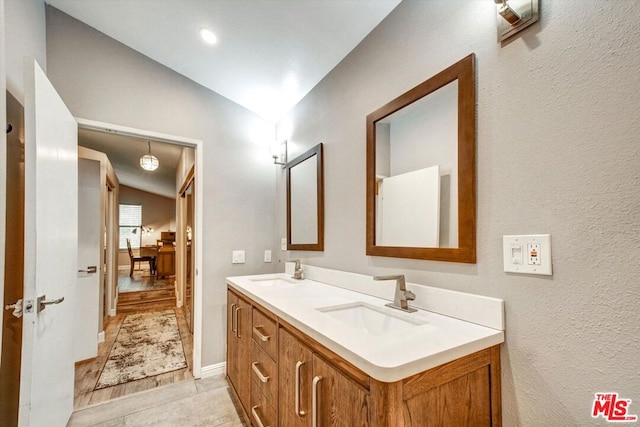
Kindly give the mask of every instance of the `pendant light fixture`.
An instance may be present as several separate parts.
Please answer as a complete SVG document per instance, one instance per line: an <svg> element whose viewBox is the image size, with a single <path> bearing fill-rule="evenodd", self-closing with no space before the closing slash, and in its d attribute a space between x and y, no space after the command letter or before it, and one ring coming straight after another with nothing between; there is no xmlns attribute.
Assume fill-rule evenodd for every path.
<svg viewBox="0 0 640 427"><path fill-rule="evenodd" d="M151 154L150 142L149 140L148 145L149 150L147 154L143 155L140 159L140 165L144 170L151 171L155 171L159 166L159 160L155 156Z"/></svg>

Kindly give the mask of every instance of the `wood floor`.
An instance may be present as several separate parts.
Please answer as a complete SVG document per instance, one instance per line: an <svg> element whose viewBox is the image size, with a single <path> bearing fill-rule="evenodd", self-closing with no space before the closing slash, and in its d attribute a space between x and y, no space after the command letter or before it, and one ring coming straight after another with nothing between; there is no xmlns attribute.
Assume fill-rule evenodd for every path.
<svg viewBox="0 0 640 427"><path fill-rule="evenodd" d="M171 276L160 278L156 278L155 276L151 276L148 269L139 270L135 270L132 277L128 276L129 270L119 270L118 275L118 285L119 293L163 289L168 287L173 288L174 286L175 276Z"/></svg>
<svg viewBox="0 0 640 427"><path fill-rule="evenodd" d="M105 326L105 341L99 344L98 355L96 359L76 365L75 378L74 410L130 394L186 380L192 380L193 338L188 329L183 309L174 307L187 363L187 368L154 376L99 390L93 390L104 367L119 330L126 315L132 312L121 313L109 318ZM157 308L148 308L137 312L149 312L158 311Z"/></svg>

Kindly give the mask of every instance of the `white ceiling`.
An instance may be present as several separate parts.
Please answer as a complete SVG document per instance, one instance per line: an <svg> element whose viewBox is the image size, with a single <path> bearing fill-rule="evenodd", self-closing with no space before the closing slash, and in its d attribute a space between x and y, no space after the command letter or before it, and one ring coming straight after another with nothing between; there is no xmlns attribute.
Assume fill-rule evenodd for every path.
<svg viewBox="0 0 640 427"><path fill-rule="evenodd" d="M139 162L140 157L148 152L148 139L143 139L89 130L80 128L78 137L79 145L107 154L114 168L120 184L135 188L155 194L176 199L176 175L177 167L182 150L181 146L151 141L151 153L159 159L159 168L155 171L146 171L141 168Z"/></svg>
<svg viewBox="0 0 640 427"><path fill-rule="evenodd" d="M400 0L55 0L45 0L51 5L198 83L275 122L301 99L398 5ZM218 43L213 46L205 44L198 35L201 28L208 28L217 35Z"/></svg>

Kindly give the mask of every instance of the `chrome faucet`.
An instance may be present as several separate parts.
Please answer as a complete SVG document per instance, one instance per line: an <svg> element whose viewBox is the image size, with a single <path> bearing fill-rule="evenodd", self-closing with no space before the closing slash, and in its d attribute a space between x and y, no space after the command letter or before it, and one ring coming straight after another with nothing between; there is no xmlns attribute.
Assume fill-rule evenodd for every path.
<svg viewBox="0 0 640 427"><path fill-rule="evenodd" d="M293 278L297 280L303 280L304 278L304 271L301 267L300 260L298 259L293 259L295 260L290 260L287 262L295 262L294 274Z"/></svg>
<svg viewBox="0 0 640 427"><path fill-rule="evenodd" d="M408 306L408 301L413 301L416 297L414 293L406 289L405 276L403 275L392 275L388 276L376 276L372 278L377 281L382 280L396 280L396 289L393 303L384 304L389 307L408 312L415 312L417 310Z"/></svg>

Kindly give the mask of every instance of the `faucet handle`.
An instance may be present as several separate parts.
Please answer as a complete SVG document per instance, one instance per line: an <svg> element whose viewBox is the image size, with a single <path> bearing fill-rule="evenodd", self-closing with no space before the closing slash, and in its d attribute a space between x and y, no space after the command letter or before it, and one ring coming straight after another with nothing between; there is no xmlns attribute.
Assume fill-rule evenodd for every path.
<svg viewBox="0 0 640 427"><path fill-rule="evenodd" d="M416 295L412 291L408 290L404 293L406 301L407 300L412 301L416 299Z"/></svg>

